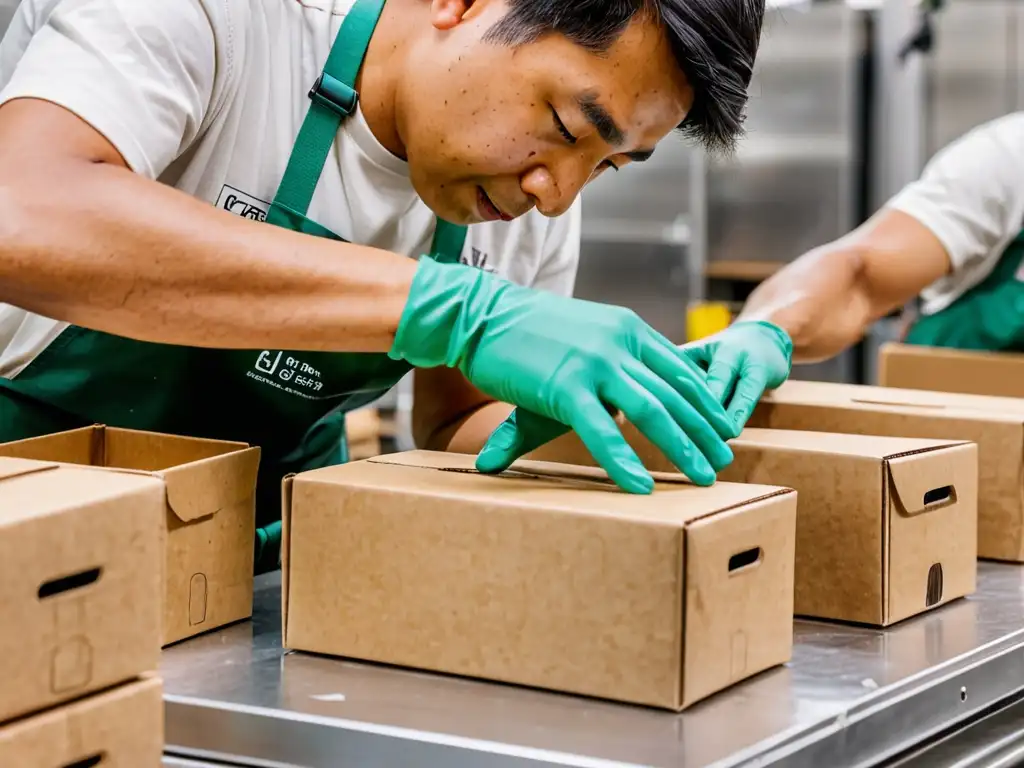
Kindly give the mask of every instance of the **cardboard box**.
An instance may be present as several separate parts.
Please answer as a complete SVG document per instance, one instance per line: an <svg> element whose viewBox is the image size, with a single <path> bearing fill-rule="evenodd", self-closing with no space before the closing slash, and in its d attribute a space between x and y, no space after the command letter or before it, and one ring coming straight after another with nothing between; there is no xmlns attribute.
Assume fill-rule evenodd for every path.
<svg viewBox="0 0 1024 768"><path fill-rule="evenodd" d="M704 490L684 483L679 475L663 476L653 496L633 496L618 491L599 470L525 462L499 477L476 474L472 456L417 451L304 473L284 483L284 647L557 690L678 710L743 679L791 658L796 493L788 489L727 484Z"/></svg>
<svg viewBox="0 0 1024 768"><path fill-rule="evenodd" d="M159 665L162 581L162 520L165 491L162 483L149 476L106 472L39 462L0 458L0 723L131 679ZM0 760L2 766L27 765Z"/></svg>
<svg viewBox="0 0 1024 768"><path fill-rule="evenodd" d="M127 684L0 727L0 766L7 768L143 768L159 768L162 760L164 725L164 711L161 680L152 677Z"/></svg>
<svg viewBox="0 0 1024 768"><path fill-rule="evenodd" d="M977 447L972 443L797 431L749 429L731 443L736 461L719 474L719 480L790 486L798 492L795 598L795 614L886 626L973 592L976 580L977 522Z"/></svg>
<svg viewBox="0 0 1024 768"><path fill-rule="evenodd" d="M801 381L791 381L764 397L747 425L754 427L967 441L978 445L979 478L978 557L1024 563L1024 498L1020 479L1024 470L1024 400L984 396Z"/></svg>
<svg viewBox="0 0 1024 768"><path fill-rule="evenodd" d="M255 526L254 494L260 451L244 444L182 437L96 426L0 445L0 455L147 472L166 483L166 561L162 640L165 645L251 616L252 605Z"/></svg>
<svg viewBox="0 0 1024 768"><path fill-rule="evenodd" d="M882 346L879 355L879 382L881 386L957 393L1024 398L1024 354L970 351L890 343Z"/></svg>

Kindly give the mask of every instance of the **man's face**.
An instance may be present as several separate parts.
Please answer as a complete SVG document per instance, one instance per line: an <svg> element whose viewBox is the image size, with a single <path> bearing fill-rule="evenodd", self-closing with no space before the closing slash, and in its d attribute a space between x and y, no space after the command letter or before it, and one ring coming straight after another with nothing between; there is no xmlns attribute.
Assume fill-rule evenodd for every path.
<svg viewBox="0 0 1024 768"><path fill-rule="evenodd" d="M459 225L520 216L535 207L550 217L565 212L589 180L646 158L660 140L683 121L694 95L674 59L663 31L648 19L636 19L605 54L594 54L555 34L515 48L482 41L485 34L508 10L501 0L477 0L463 13L452 16L451 7L460 3L432 3L435 28L412 48L398 94L397 124L407 154L412 182L421 198L441 217Z"/></svg>

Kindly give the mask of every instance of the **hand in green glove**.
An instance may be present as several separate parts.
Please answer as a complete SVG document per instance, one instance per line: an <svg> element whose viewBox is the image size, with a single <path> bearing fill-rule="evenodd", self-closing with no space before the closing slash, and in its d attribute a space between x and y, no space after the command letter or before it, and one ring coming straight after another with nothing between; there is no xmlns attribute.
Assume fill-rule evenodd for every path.
<svg viewBox="0 0 1024 768"><path fill-rule="evenodd" d="M708 386L720 402L727 406L728 415L737 435L741 432L765 390L778 387L788 378L792 364L792 341L787 333L778 326L766 321L740 321L724 330L705 339L685 345L681 349L684 353L708 372Z"/></svg>
<svg viewBox="0 0 1024 768"><path fill-rule="evenodd" d="M706 375L678 349L628 310L526 289L471 267L438 264L421 258L390 354L417 367L455 366L481 391L531 412L528 419L549 428L574 429L599 464L622 489L637 493L650 493L654 481L625 440L607 408L618 408L695 483L712 484L715 468L728 464L733 456L725 441L733 430L725 412L706 386ZM511 463L515 452L502 451L503 460L486 465L494 472Z"/></svg>

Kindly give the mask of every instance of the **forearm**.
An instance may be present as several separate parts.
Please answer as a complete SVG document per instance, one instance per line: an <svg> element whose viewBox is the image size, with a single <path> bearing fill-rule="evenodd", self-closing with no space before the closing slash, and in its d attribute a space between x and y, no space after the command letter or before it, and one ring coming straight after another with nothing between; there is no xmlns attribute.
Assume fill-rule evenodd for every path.
<svg viewBox="0 0 1024 768"><path fill-rule="evenodd" d="M115 165L77 159L17 158L0 150L0 300L56 319L144 341L224 348L269 348L376 352L390 349L415 270L415 261L386 251L320 239L237 217Z"/></svg>
<svg viewBox="0 0 1024 768"><path fill-rule="evenodd" d="M740 320L768 320L783 328L792 337L794 348L793 359L797 362L811 362L830 358L858 341L878 315L880 309L872 300L864 284L864 258L856 247L846 247L836 244L811 251L790 264L764 282L753 292L740 315Z"/></svg>
<svg viewBox="0 0 1024 768"><path fill-rule="evenodd" d="M513 406L496 400L479 405L470 412L459 417L450 423L441 425L431 432L424 440L423 447L429 450L445 451L468 454L478 453L494 431L511 413Z"/></svg>
<svg viewBox="0 0 1024 768"><path fill-rule="evenodd" d="M794 343L794 362L810 362L830 358L858 341L873 322L904 305L927 287L950 271L951 261L943 245L932 231L910 215L891 208L884 208L855 231L835 242L807 253L764 282L751 296L741 315L742 319L772 321L788 332Z"/></svg>

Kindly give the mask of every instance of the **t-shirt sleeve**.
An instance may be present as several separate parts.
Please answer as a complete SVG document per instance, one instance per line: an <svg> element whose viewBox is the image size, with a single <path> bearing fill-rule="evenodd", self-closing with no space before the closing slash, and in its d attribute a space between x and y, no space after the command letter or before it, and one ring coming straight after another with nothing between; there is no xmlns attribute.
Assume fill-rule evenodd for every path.
<svg viewBox="0 0 1024 768"><path fill-rule="evenodd" d="M904 188L886 205L913 217L934 233L948 253L954 270L960 270L977 263L1021 230L1024 216L1024 111L997 119L974 129L941 150L927 165L920 179Z"/></svg>
<svg viewBox="0 0 1024 768"><path fill-rule="evenodd" d="M572 296L574 289L580 253L582 209L581 201L578 197L567 212L551 221L544 242L540 266L531 287L566 296Z"/></svg>
<svg viewBox="0 0 1024 768"><path fill-rule="evenodd" d="M10 71L9 78L0 77L0 104L25 96L49 101L74 113L108 139L136 173L155 179L195 139L201 128L211 98L216 70L214 30L200 0L59 0L54 4L25 0L18 21L23 33L31 35L15 65L10 60L12 49L4 50L5 70Z"/></svg>

